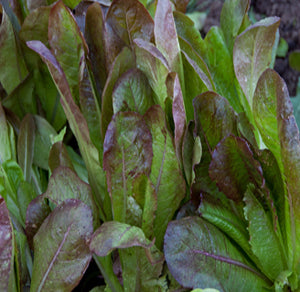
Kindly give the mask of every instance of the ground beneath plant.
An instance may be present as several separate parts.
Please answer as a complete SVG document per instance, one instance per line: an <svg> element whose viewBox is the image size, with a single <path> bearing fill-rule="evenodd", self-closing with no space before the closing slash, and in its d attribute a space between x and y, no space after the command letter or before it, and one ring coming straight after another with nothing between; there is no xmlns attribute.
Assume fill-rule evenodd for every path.
<svg viewBox="0 0 300 292"><path fill-rule="evenodd" d="M295 50L300 50L300 0L252 0L250 10L258 21L259 20L268 16L278 16L282 19L279 28L281 37L285 39L289 47L287 55L283 58L276 58L275 69L287 83L289 90L291 96L295 96L298 79L300 77L300 73L290 68L288 60L289 53ZM202 33L205 35L211 26L215 25L219 25L219 20L222 7L224 0L199 0L197 4L198 10L203 11L207 11L207 16Z"/></svg>

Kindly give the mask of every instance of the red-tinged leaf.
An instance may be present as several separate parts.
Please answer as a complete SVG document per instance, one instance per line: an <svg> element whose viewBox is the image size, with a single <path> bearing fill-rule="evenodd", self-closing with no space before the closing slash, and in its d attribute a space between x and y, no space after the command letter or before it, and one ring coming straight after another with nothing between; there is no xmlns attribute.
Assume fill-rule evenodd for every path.
<svg viewBox="0 0 300 292"><path fill-rule="evenodd" d="M174 2L175 8L176 10L181 12L184 13L186 12L186 8L189 2L189 0L172 0L173 4Z"/></svg>
<svg viewBox="0 0 300 292"><path fill-rule="evenodd" d="M165 256L169 270L177 281L185 288L205 288L209 287L217 289L221 292L230 291L240 291L241 287L245 291L264 291L264 289L270 287L273 283L266 278L245 256L229 239L226 235L213 225L198 217L188 217L183 219L170 222L166 231L164 248Z"/></svg>
<svg viewBox="0 0 300 292"><path fill-rule="evenodd" d="M184 82L183 69L180 51L180 48L177 35L175 23L172 10L172 6L169 0L158 0L157 5L154 22L154 31L156 47L160 50L168 62L169 66L171 70L177 73L183 90L184 92Z"/></svg>
<svg viewBox="0 0 300 292"><path fill-rule="evenodd" d="M26 216L25 229L28 242L31 248L33 249L33 239L35 235L45 219L49 215L51 211L49 205L47 204L43 195L41 195L32 200L27 209Z"/></svg>
<svg viewBox="0 0 300 292"><path fill-rule="evenodd" d="M230 134L236 134L236 115L229 103L225 98L221 96L214 92L206 92L196 97L193 102L194 103L196 130L197 134L201 136L201 140L205 141L208 145L211 152L222 139Z"/></svg>
<svg viewBox="0 0 300 292"><path fill-rule="evenodd" d="M43 6L47 6L48 4L46 0L27 0L26 2L28 10L31 12ZM49 1L53 3L53 0Z"/></svg>
<svg viewBox="0 0 300 292"><path fill-rule="evenodd" d="M116 249L119 249L120 261L121 259L123 285L124 290L133 291L161 291L162 285L159 281L159 276L161 275L164 259L163 261L163 256L157 249L150 240L148 240L143 232L140 228L115 221L105 222L93 235L90 245L90 249L98 255L103 256L107 255Z"/></svg>
<svg viewBox="0 0 300 292"><path fill-rule="evenodd" d="M50 178L47 189L47 191L42 195L47 198L57 205L59 205L68 199L76 199L81 201L87 205L92 211L93 216L94 220L94 226L98 225L98 212L97 207L94 201L92 191L90 186L86 183L81 180L71 169L61 166L54 170Z"/></svg>
<svg viewBox="0 0 300 292"><path fill-rule="evenodd" d="M153 42L154 38L154 24L152 18L145 7L139 1L135 0L114 0L111 5L106 17L106 21L108 25L112 28L112 33L116 34L119 38L123 40L126 45L133 48L133 40L137 38L141 38L146 41Z"/></svg>
<svg viewBox="0 0 300 292"><path fill-rule="evenodd" d="M186 115L184 109L184 104L183 97L178 76L176 73L170 73L168 78L169 96L171 96L173 100L172 107L172 111L175 129L174 132L174 139L177 158L182 166L183 161L182 150L183 138L186 127Z"/></svg>
<svg viewBox="0 0 300 292"><path fill-rule="evenodd" d="M156 245L159 249L162 248L164 234L168 223L173 217L186 193L185 184L179 164L176 155L175 147L166 127L165 120L165 116L163 110L157 105L150 108L144 116L145 119L151 131L153 141L152 145L153 149L153 157L150 176L150 179L155 188L155 191L157 195L157 206L156 217L154 223L154 233L156 240Z"/></svg>
<svg viewBox="0 0 300 292"><path fill-rule="evenodd" d="M146 76L145 76L143 72L138 69L130 69L120 77L117 83L116 83L112 94L113 102L114 113L121 111L134 111L143 114L151 107L154 103L152 96L152 91Z"/></svg>
<svg viewBox="0 0 300 292"><path fill-rule="evenodd" d="M1 261L0 270L0 291L9 291L11 287L10 280L14 271L13 262L14 264L13 248L14 244L13 243L13 231L11 223L9 217L9 213L4 200L0 195L0 235L1 233L0 240L0 263Z"/></svg>
<svg viewBox="0 0 300 292"><path fill-rule="evenodd" d="M90 250L95 253L99 256L106 256L114 250L118 248L126 248L136 246L140 246L148 249L154 244L146 238L143 232L140 228L116 221L104 222L97 230L96 230L91 239L90 246Z"/></svg>
<svg viewBox="0 0 300 292"><path fill-rule="evenodd" d="M91 61L91 67L95 78L96 86L97 90L101 95L104 88L108 73L108 62L107 58L106 53L109 53L106 47L106 35L107 35L104 18L104 13L99 4L95 2L88 7L86 14L85 37L88 45L89 51L89 57Z"/></svg>
<svg viewBox="0 0 300 292"><path fill-rule="evenodd" d="M254 24L248 28L241 34L237 37L234 45L233 56L234 68L236 76L248 100L249 105L252 109L253 96L257 82L260 76L270 65L272 57L272 50L275 40L276 32L278 28L280 20L278 17L270 17Z"/></svg>
<svg viewBox="0 0 300 292"><path fill-rule="evenodd" d="M235 201L241 201L246 190L248 184L252 183L255 187L260 188L264 185L264 180L260 163L254 159L252 151L246 141L240 138L230 135L219 143L216 147L212 155L212 160L209 169L209 174L211 179L215 180L220 190L229 198Z"/></svg>
<svg viewBox="0 0 300 292"><path fill-rule="evenodd" d="M89 181L94 192L98 207L102 206L108 202L107 193L105 189L105 176L99 162L99 153L91 141L86 120L77 106L74 101L65 75L62 69L53 54L39 41L31 41L26 43L30 48L38 53L47 65L54 81L61 95L61 102L68 120L71 128L78 142L81 154L85 162L89 175ZM111 214L105 214L103 209L100 209L102 219ZM110 209L107 207L106 211Z"/></svg>
<svg viewBox="0 0 300 292"><path fill-rule="evenodd" d="M82 63L84 56L84 51L87 51L86 44L78 26L73 16L63 3L62 1L58 1L52 8L49 16L48 35L50 47L66 76L73 97L78 103L79 97L79 88L78 86Z"/></svg>
<svg viewBox="0 0 300 292"><path fill-rule="evenodd" d="M160 105L163 109L165 105L165 100L167 97L167 90L166 83L167 76L170 71L167 61L159 50L152 44L141 39L135 39L135 51L137 67L147 76L150 85L156 96L155 103Z"/></svg>
<svg viewBox="0 0 300 292"><path fill-rule="evenodd" d="M101 120L100 101L95 92L88 70L86 63L79 77L79 101L81 110L87 122L91 140L96 147L99 153L99 158L102 166L103 146L102 142L103 140L101 133Z"/></svg>
<svg viewBox="0 0 300 292"><path fill-rule="evenodd" d="M172 10L172 6L169 0L159 0L157 3L157 9L156 9L154 30L156 47L158 48L167 60L170 67L172 71L174 71L179 74L177 70L180 62L180 49L178 41L176 29Z"/></svg>
<svg viewBox="0 0 300 292"><path fill-rule="evenodd" d="M149 175L152 162L152 139L150 131L140 115L133 112L118 112L113 118L107 130L104 142L104 148L103 167L106 172L108 189L110 194L112 205L114 221L133 223L137 225L141 225L141 210L132 196L134 179L143 174Z"/></svg>
<svg viewBox="0 0 300 292"><path fill-rule="evenodd" d="M2 12L2 17L0 25L0 81L7 94L10 94L17 85L25 78L28 73L23 57L20 51L20 47L15 37L15 33L12 25L7 14L6 14L4 10Z"/></svg>
<svg viewBox="0 0 300 292"><path fill-rule="evenodd" d="M67 149L65 145L64 145L62 141L61 141L54 143L50 151L49 156L49 160L48 164L51 171L52 172L57 168L60 166L67 167L72 170L74 171L74 167L67 151Z"/></svg>
<svg viewBox="0 0 300 292"><path fill-rule="evenodd" d="M87 245L87 241L93 233L92 214L91 210L83 203L79 200L69 199L64 202L56 208L44 221L34 238L34 250L35 254L32 274L31 287L32 291L47 291L51 290L60 291L70 291L77 286L84 273L87 268L92 256Z"/></svg>
<svg viewBox="0 0 300 292"><path fill-rule="evenodd" d="M24 118L21 123L17 146L18 154L18 162L23 172L24 178L27 182L31 183L31 171L33 160L34 151L35 133L35 123L31 115L27 114Z"/></svg>
<svg viewBox="0 0 300 292"><path fill-rule="evenodd" d="M195 176L194 167L201 161L202 153L202 145L199 136L195 137L194 136L195 122L191 121L186 128L183 139L182 152L183 157L184 157L183 161L183 165L185 176L186 179L189 186L194 182Z"/></svg>
<svg viewBox="0 0 300 292"><path fill-rule="evenodd" d="M258 82L254 96L253 105L254 115L256 123L265 144L272 152L276 158L282 177L285 182L285 202L289 204L285 208L285 227L287 231L287 247L290 259L294 265L298 264L300 257L300 247L296 244L300 239L300 218L298 211L300 207L300 184L299 180L300 174L300 141L298 128L293 113L293 108L289 96L287 87L284 81L275 71L268 69L263 73Z"/></svg>
<svg viewBox="0 0 300 292"><path fill-rule="evenodd" d="M48 43L48 29L49 15L51 10L51 6L44 6L38 8L34 10L25 18L24 23L23 23L19 34L21 39L25 41L34 40L38 40L46 44Z"/></svg>
<svg viewBox="0 0 300 292"><path fill-rule="evenodd" d="M113 106L112 95L114 87L116 83L120 76L130 69L135 67L135 62L133 54L127 47L124 47L120 53L115 59L111 67L102 95L102 108L101 106L102 114L101 126L102 128L102 137L104 137L108 126L112 118L113 114Z"/></svg>

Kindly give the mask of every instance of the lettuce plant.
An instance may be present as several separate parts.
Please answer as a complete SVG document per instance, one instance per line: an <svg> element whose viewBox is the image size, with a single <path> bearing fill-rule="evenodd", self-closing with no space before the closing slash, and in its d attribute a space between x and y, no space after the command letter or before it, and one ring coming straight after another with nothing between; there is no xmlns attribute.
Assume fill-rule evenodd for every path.
<svg viewBox="0 0 300 292"><path fill-rule="evenodd" d="M252 25L247 15L249 0L226 0L221 14L220 27L213 27L203 39L191 20L184 14L189 1L164 0L152 1L122 0L89 2L71 1L46 2L41 0L23 3L3 2L0 47L0 62L5 69L0 72L0 81L4 90L0 110L1 143L0 148L0 217L1 237L0 241L1 275L0 291L72 291L83 279L91 262L95 262L105 282L104 286L95 287L93 291L214 291L279 291L294 291L298 290L300 221L297 211L299 200L299 135L285 83L271 68L276 54L279 18L270 17ZM68 139L69 127L75 139Z"/></svg>

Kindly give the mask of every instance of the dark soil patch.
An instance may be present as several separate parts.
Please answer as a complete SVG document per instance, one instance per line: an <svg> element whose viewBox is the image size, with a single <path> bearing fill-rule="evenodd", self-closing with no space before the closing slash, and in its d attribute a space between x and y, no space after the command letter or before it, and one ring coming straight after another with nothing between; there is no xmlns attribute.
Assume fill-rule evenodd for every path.
<svg viewBox="0 0 300 292"><path fill-rule="evenodd" d="M251 0L251 8L254 13L255 18L258 20L270 16L278 16L282 19L279 28L281 37L285 39L288 44L289 48L288 52L285 58L276 58L275 70L283 77L287 84L291 96L295 96L298 79L300 76L300 72L294 70L289 67L288 57L290 52L300 48L300 0ZM202 31L204 35L207 33L211 26L215 25L219 25L219 20L222 7L224 0L199 0L197 3L197 10L208 12L205 24Z"/></svg>

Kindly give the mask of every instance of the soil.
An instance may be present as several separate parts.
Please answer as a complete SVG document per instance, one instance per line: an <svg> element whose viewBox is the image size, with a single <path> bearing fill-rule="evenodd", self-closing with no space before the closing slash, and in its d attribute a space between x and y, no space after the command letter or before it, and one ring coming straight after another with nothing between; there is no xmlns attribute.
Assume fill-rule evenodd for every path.
<svg viewBox="0 0 300 292"><path fill-rule="evenodd" d="M300 50L300 0L252 0L250 10L253 14L256 20L258 20L270 16L278 16L282 19L279 27L280 35L288 44L289 49L287 55L283 58L277 58L275 64L275 70L283 77L287 84L291 96L295 96L296 94L297 83L300 76L300 72L293 70L289 65L288 59L289 53L295 50ZM222 7L224 0L199 0L197 3L197 10L201 11L205 11L208 13L202 32L203 36L207 33L210 27L214 25L219 25L219 20Z"/></svg>

